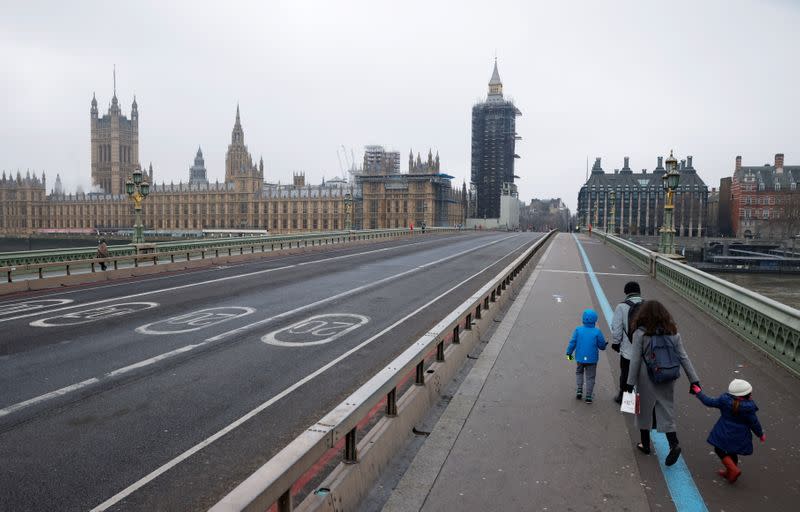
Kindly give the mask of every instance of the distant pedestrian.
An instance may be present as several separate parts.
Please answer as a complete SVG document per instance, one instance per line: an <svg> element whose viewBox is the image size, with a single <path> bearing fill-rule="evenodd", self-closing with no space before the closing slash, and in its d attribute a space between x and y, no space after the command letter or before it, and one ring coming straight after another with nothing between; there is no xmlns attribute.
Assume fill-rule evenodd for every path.
<svg viewBox="0 0 800 512"><path fill-rule="evenodd" d="M619 389L615 399L616 403L621 403L622 395L627 383L631 358L632 358L631 327L632 321L643 301L639 283L635 281L630 281L624 285L625 300L618 304L614 312L611 329L612 335L612 343L611 348L615 351L620 353L620 368Z"/></svg>
<svg viewBox="0 0 800 512"><path fill-rule="evenodd" d="M749 455L753 453L752 435L754 434L764 443L765 435L756 414L758 408L752 398L752 387L746 380L735 379L729 384L728 392L716 398L709 397L703 393L699 386L694 386L692 391L696 393L698 399L706 406L720 409L721 416L714 426L707 439L724 465L724 469L717 472L733 484L742 473L738 466L738 455Z"/></svg>
<svg viewBox="0 0 800 512"><path fill-rule="evenodd" d="M666 434L670 449L664 464L671 467L677 461L681 453L676 431L674 399L674 387L682 366L690 382L690 393L693 385L699 386L699 378L684 348L674 320L666 308L658 301L648 300L641 305L634 319L634 331L632 341L632 355L626 390L631 391L635 385L640 395L640 413L636 417L636 422L640 432L641 441L636 447L645 454L650 454L650 430L654 428Z"/></svg>
<svg viewBox="0 0 800 512"><path fill-rule="evenodd" d="M585 403L593 403L593 390L595 382L597 364L599 357L598 350L605 350L607 344L600 329L595 326L598 316L594 310L586 309L582 315L582 325L575 328L566 350L567 360L576 360L576 399L580 399L585 396Z"/></svg>
<svg viewBox="0 0 800 512"><path fill-rule="evenodd" d="M109 252L108 247L104 238L101 238L98 247L97 251L96 258L109 258ZM101 261L100 264L102 270L105 271L107 267L106 261Z"/></svg>

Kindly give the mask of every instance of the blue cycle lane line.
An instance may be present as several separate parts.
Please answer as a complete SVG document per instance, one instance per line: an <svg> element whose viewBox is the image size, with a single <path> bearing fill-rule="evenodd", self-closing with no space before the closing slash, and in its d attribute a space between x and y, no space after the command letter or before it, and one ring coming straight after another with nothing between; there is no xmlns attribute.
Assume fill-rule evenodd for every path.
<svg viewBox="0 0 800 512"><path fill-rule="evenodd" d="M669 451L669 445L665 435L654 430L651 434L652 439L657 455L659 465L677 512L708 512L708 509L696 485L683 457L679 458L678 462L670 467L665 466L664 461ZM573 237L578 248L591 283L603 314L610 329L613 316L613 310L593 270L588 257L577 237L573 233Z"/></svg>

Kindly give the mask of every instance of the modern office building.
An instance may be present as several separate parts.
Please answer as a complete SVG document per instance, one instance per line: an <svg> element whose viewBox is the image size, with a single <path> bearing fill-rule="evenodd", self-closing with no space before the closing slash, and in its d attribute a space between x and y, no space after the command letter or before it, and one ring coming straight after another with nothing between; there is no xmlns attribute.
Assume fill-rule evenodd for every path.
<svg viewBox="0 0 800 512"><path fill-rule="evenodd" d="M503 85L499 75L496 59L486 100L473 106L472 113L471 180L476 189L475 210L469 215L479 219L497 219L501 217L501 197L511 197L508 191L515 191L514 181L515 177L514 169L515 159L520 158L515 152L515 144L518 137L515 126L516 119L521 113L512 101L505 99L503 95Z"/></svg>

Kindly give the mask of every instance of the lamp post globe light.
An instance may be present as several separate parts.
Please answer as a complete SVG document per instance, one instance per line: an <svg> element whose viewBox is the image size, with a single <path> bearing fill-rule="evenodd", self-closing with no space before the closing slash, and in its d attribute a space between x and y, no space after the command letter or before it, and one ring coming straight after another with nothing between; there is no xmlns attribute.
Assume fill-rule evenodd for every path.
<svg viewBox="0 0 800 512"><path fill-rule="evenodd" d="M609 198L611 203L610 212L610 217L608 229L608 233L615 235L616 233L616 193L613 188L610 192Z"/></svg>
<svg viewBox="0 0 800 512"><path fill-rule="evenodd" d="M126 182L125 187L127 195L134 201L135 217L134 234L131 242L135 244L140 244L144 243L143 232L143 228L141 215L142 207L142 202L149 194L149 183L143 180L143 173L138 165L130 177Z"/></svg>
<svg viewBox="0 0 800 512"><path fill-rule="evenodd" d="M664 213L664 218L662 226L660 230L661 235L660 239L659 252L669 255L675 254L674 204L673 195L679 184L680 175L677 169L677 162L671 150L669 158L665 161L667 172L662 178L662 186L665 192Z"/></svg>

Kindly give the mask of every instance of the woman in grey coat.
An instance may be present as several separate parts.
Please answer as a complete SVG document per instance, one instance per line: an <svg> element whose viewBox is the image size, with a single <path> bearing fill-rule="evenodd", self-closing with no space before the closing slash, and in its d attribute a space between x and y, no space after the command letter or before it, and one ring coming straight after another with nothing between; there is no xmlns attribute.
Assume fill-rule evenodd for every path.
<svg viewBox="0 0 800 512"><path fill-rule="evenodd" d="M628 379L628 391L632 390L635 384L640 395L640 412L635 419L641 435L641 443L637 445L638 449L646 454L650 454L650 430L654 428L666 434L670 448L665 464L669 467L676 462L681 452L676 432L674 405L674 389L676 380L656 384L650 378L644 358L651 356L651 340L653 336L662 335L671 343L690 382L690 394L692 384L699 385L699 378L684 348L675 323L667 309L659 301L644 301L633 321L635 330L632 341L632 354Z"/></svg>

